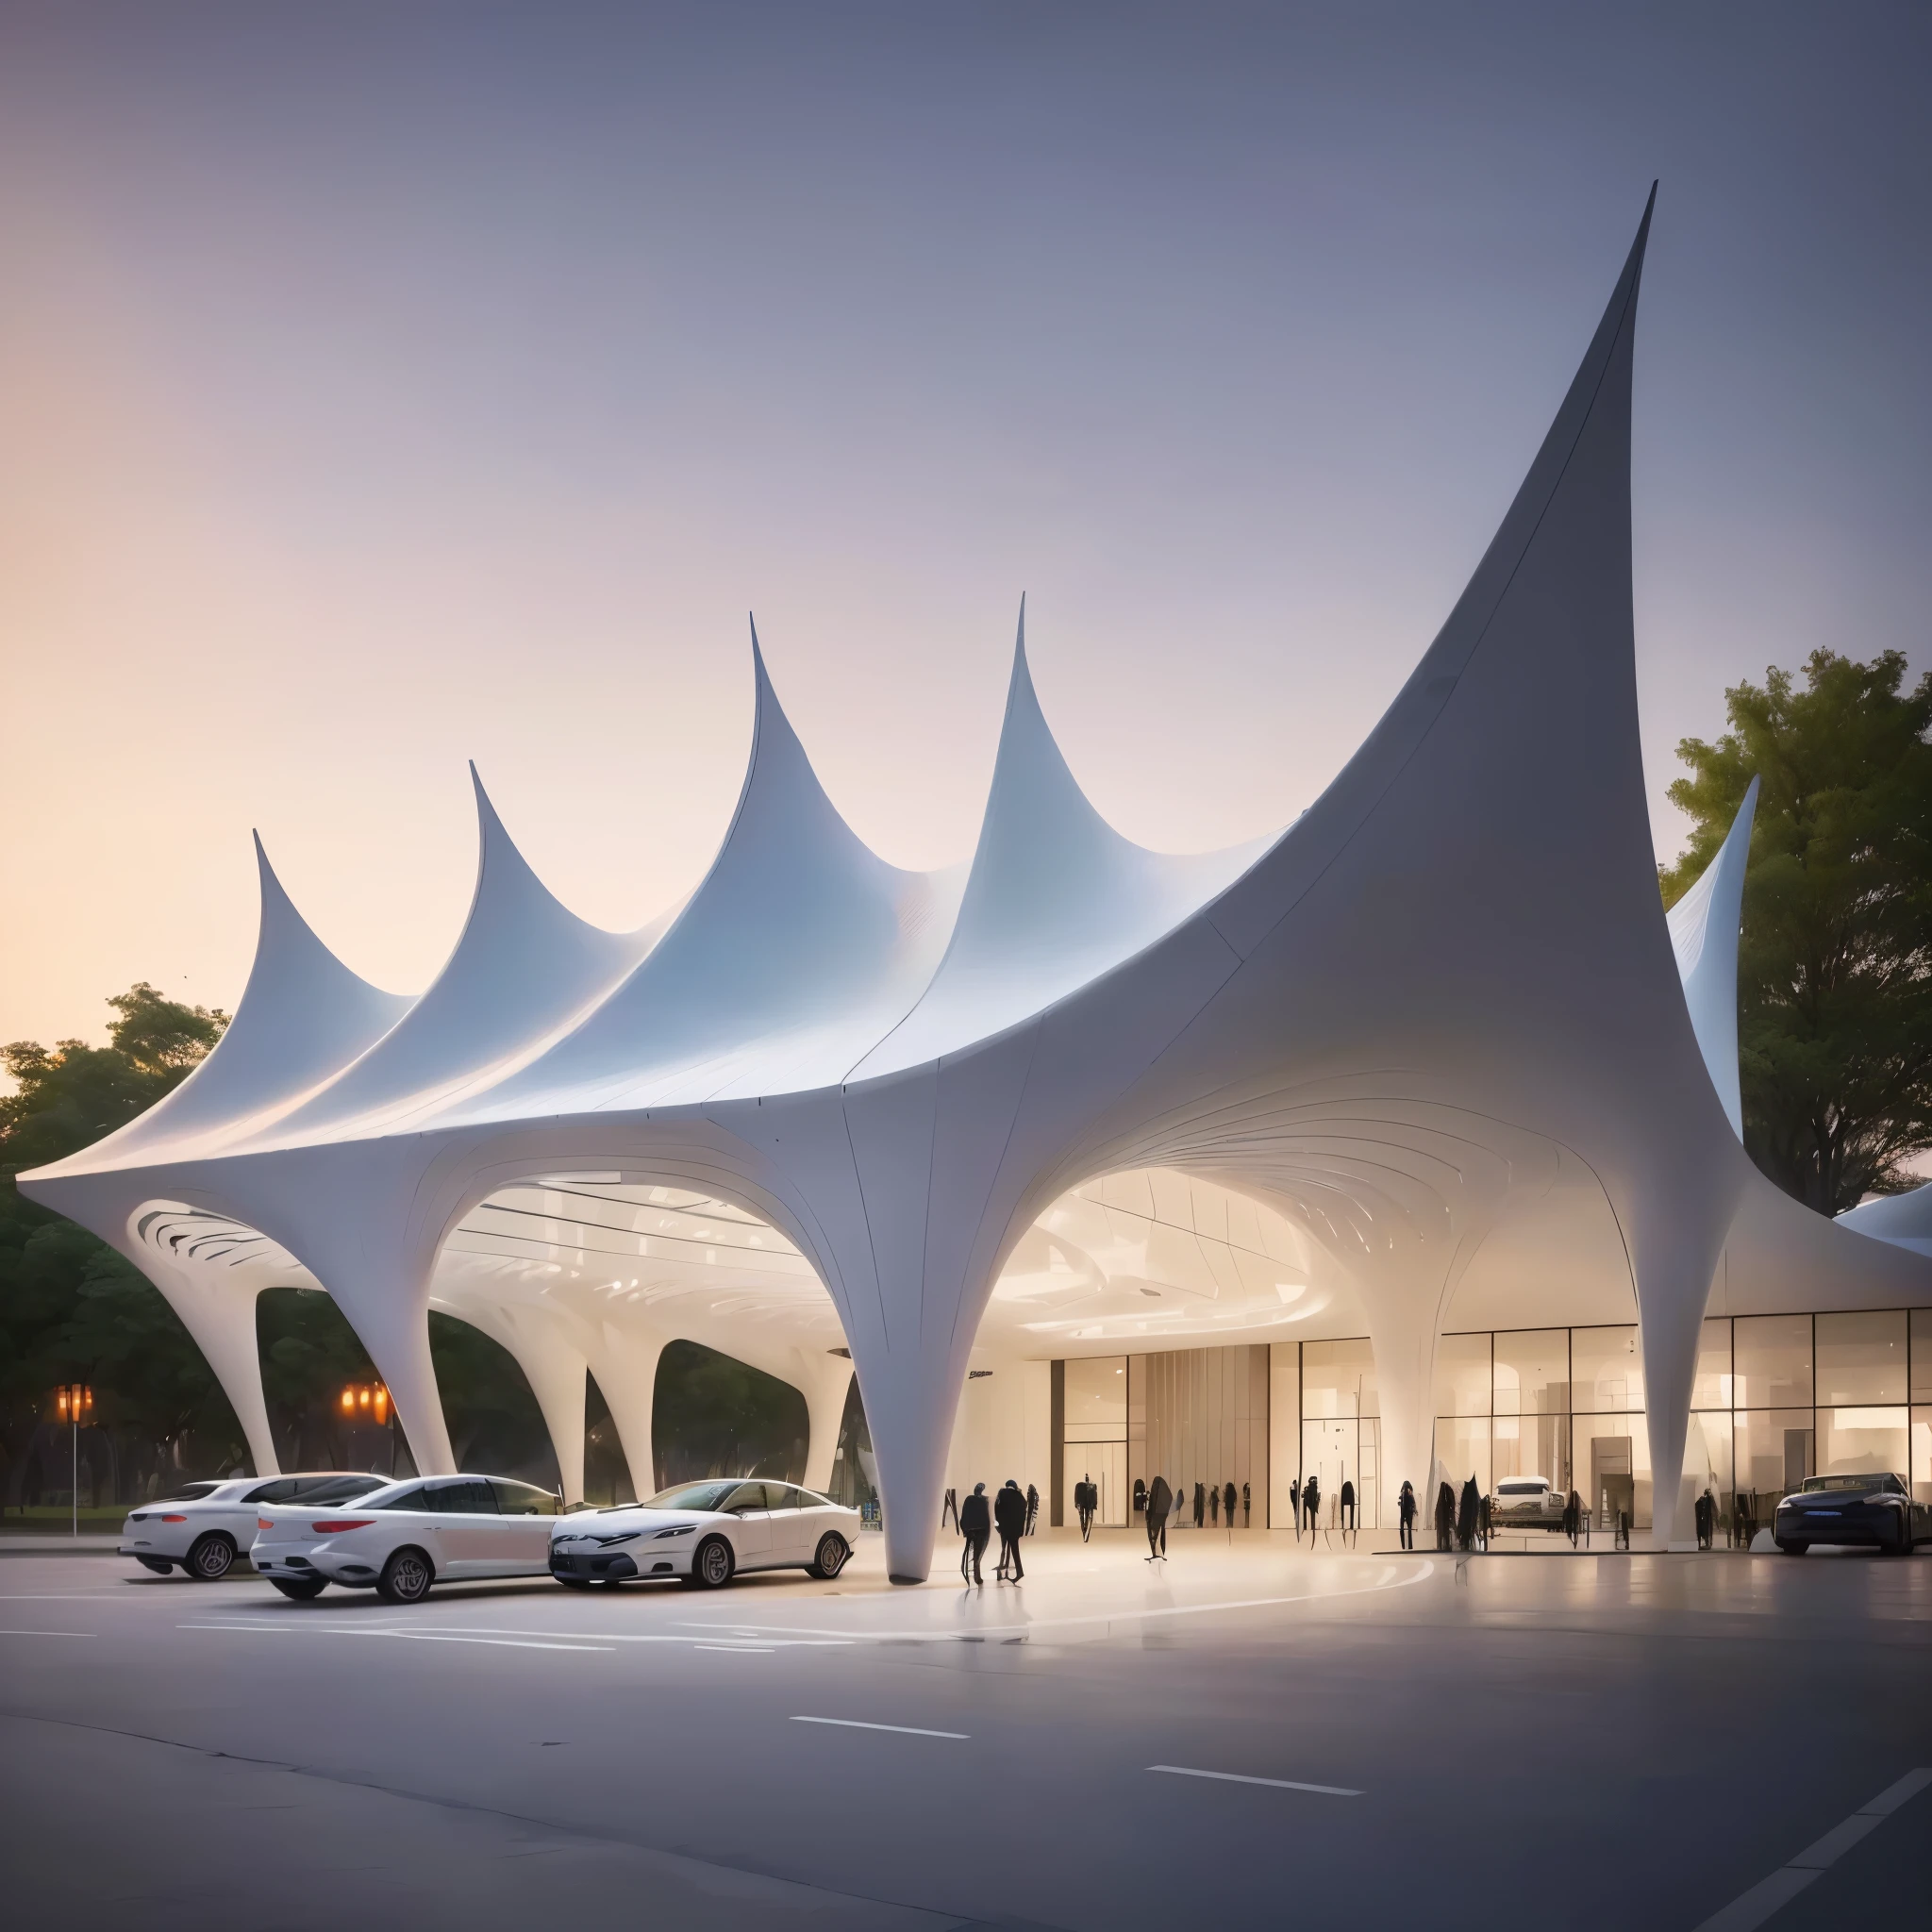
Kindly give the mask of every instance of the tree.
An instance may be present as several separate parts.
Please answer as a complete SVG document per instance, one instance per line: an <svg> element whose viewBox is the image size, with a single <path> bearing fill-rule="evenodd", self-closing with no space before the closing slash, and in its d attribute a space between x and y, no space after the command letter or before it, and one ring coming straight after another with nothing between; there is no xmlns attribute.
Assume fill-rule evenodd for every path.
<svg viewBox="0 0 1932 1932"><path fill-rule="evenodd" d="M93 1386L101 1421L125 1425L150 1441L172 1442L197 1427L239 1447L241 1431L203 1356L158 1291L123 1257L86 1231L20 1194L13 1175L79 1150L139 1115L187 1076L217 1041L227 1021L223 1012L169 1001L144 981L107 1003L115 1013L104 1049L68 1039L52 1049L25 1041L0 1048L0 1062L16 1081L16 1091L0 1097L0 1408L11 1438L31 1424L35 1406L58 1384L80 1379Z"/></svg>
<svg viewBox="0 0 1932 1932"><path fill-rule="evenodd" d="M1897 1191L1917 1183L1905 1163L1932 1146L1932 673L1905 691L1906 658L1889 651L1863 664L1820 649L1805 662L1803 690L1789 672L1771 667L1762 688L1746 682L1725 692L1730 729L1713 744L1686 738L1677 750L1692 775L1675 780L1668 795L1694 823L1689 846L1660 878L1667 906L1698 878L1727 833L1753 774L1762 780L1744 888L1740 966L1740 1066L1746 1149L1770 1179L1820 1212L1836 1215L1871 1192Z"/></svg>

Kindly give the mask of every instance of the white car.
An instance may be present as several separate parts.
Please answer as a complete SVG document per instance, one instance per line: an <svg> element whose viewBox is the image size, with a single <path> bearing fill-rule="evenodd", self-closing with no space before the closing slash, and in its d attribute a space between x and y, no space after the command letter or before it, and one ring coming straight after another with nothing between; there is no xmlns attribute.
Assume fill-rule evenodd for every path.
<svg viewBox="0 0 1932 1932"><path fill-rule="evenodd" d="M549 1567L550 1528L560 1506L554 1493L501 1476L456 1475L388 1483L341 1507L276 1507L259 1516L250 1559L282 1594L301 1601L318 1596L331 1582L348 1588L374 1588L386 1602L408 1604L421 1600L435 1582L545 1574Z"/></svg>
<svg viewBox="0 0 1932 1932"><path fill-rule="evenodd" d="M1520 1476L1500 1479L1491 1499L1491 1518L1492 1530L1534 1528L1561 1531L1567 1496L1542 1476Z"/></svg>
<svg viewBox="0 0 1932 1932"><path fill-rule="evenodd" d="M572 1515L552 1526L549 1568L559 1583L579 1589L597 1581L612 1587L631 1578L674 1577L695 1588L721 1589L740 1571L799 1567L826 1581L838 1575L858 1544L861 1514L795 1485L761 1480L713 1479L674 1487L641 1503Z"/></svg>
<svg viewBox="0 0 1932 1932"><path fill-rule="evenodd" d="M262 1479L253 1477L183 1484L174 1496L144 1506L126 1516L120 1551L157 1574L168 1574L177 1563L189 1578L215 1581L225 1575L257 1537L258 1513L262 1505L302 1501L323 1504L350 1500L388 1484L391 1478L369 1473L321 1472Z"/></svg>

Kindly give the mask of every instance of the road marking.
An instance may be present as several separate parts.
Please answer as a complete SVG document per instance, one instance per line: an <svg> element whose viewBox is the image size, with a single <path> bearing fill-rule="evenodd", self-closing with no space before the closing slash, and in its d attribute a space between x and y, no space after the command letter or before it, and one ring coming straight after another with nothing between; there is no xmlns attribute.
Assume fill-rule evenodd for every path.
<svg viewBox="0 0 1932 1932"><path fill-rule="evenodd" d="M98 1633L84 1632L12 1629L0 1629L0 1637L81 1638L92 1640Z"/></svg>
<svg viewBox="0 0 1932 1932"><path fill-rule="evenodd" d="M718 1654L752 1654L768 1655L774 1654L774 1647L744 1644L707 1644L700 1642L691 1644L693 1649L707 1651Z"/></svg>
<svg viewBox="0 0 1932 1932"><path fill-rule="evenodd" d="M412 1641L464 1642L529 1649L611 1654L615 1646L603 1643L537 1641L437 1630L411 1630L392 1628L359 1628L309 1624L229 1623L178 1624L177 1629L251 1633L265 1632L366 1638L391 1638Z"/></svg>
<svg viewBox="0 0 1932 1932"><path fill-rule="evenodd" d="M1918 1768L1907 1774L1764 1879L1701 1924L1695 1932L1754 1932L1868 1834L1932 1783L1932 1768Z"/></svg>
<svg viewBox="0 0 1932 1932"><path fill-rule="evenodd" d="M1261 1786L1347 1798L1364 1796L1361 1790L1318 1784L1168 1765L1147 1766L1148 1772Z"/></svg>
<svg viewBox="0 0 1932 1932"><path fill-rule="evenodd" d="M793 1716L790 1721L808 1724L960 1740L967 1740L971 1735L940 1730L811 1716Z"/></svg>

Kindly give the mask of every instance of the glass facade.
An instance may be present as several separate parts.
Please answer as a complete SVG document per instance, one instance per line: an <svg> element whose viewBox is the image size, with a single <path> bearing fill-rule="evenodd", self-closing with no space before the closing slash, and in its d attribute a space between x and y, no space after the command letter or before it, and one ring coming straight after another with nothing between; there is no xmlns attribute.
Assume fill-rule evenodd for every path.
<svg viewBox="0 0 1932 1932"><path fill-rule="evenodd" d="M1707 1319L1702 1325L1684 1470L1693 1494L1708 1492L1716 1507L1719 1541L1745 1540L1769 1524L1776 1500L1812 1474L1893 1471L1907 1477L1918 1498L1932 1503L1932 1308ZM1486 1494L1502 1479L1539 1475L1581 1496L1595 1533L1608 1533L1622 1513L1640 1530L1652 1523L1652 1491L1641 1336L1635 1324L1445 1334L1438 1344L1435 1450L1457 1487L1472 1475ZM1289 1470L1282 1452L1294 1439L1276 1435L1276 1489L1284 1494L1291 1475L1314 1470L1331 1496L1345 1467L1363 1488L1375 1474L1376 1401L1371 1346L1363 1341L1274 1345L1274 1383L1277 1412L1293 1402L1300 1423L1299 1469Z"/></svg>
<svg viewBox="0 0 1932 1932"><path fill-rule="evenodd" d="M1932 1504L1932 1308L1707 1319L1700 1336L1683 1473L1692 1493L1712 1497L1720 1543L1744 1541L1770 1524L1775 1502L1812 1474L1894 1472L1907 1478L1916 1498ZM1510 1477L1541 1476L1580 1496L1594 1534L1609 1534L1620 1515L1647 1531L1653 1506L1641 1338L1635 1324L1451 1333L1440 1339L1435 1388L1435 1449L1457 1488L1472 1475L1485 1495ZM1363 1530L1382 1528L1379 1396L1369 1339L1274 1343L1248 1368L1233 1363L1232 1393L1188 1403L1165 1384L1210 1355L1245 1355L1241 1348L1066 1363L1064 1441L1068 1457L1095 1457L1154 1439L1156 1408L1228 1418L1234 1435L1202 1457L1257 1482L1255 1522L1291 1527L1291 1485L1313 1474L1330 1518L1344 1481L1354 1484ZM1135 1470L1107 1462L1103 1521L1124 1520L1114 1490L1130 1488Z"/></svg>

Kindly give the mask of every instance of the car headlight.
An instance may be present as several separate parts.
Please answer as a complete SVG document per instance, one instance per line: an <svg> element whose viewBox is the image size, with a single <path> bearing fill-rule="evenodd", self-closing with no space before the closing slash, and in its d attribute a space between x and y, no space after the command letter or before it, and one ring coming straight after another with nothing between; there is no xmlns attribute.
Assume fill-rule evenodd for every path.
<svg viewBox="0 0 1932 1932"><path fill-rule="evenodd" d="M574 1543L590 1540L587 1536L576 1533L560 1535L554 1535L552 1539L553 1547L565 1543Z"/></svg>
<svg viewBox="0 0 1932 1932"><path fill-rule="evenodd" d="M634 1530L593 1539L602 1547L608 1547L635 1541L641 1532Z"/></svg>
<svg viewBox="0 0 1932 1932"><path fill-rule="evenodd" d="M692 1533L694 1525L687 1524L662 1529L656 1532L651 1540L662 1540L689 1535Z"/></svg>

